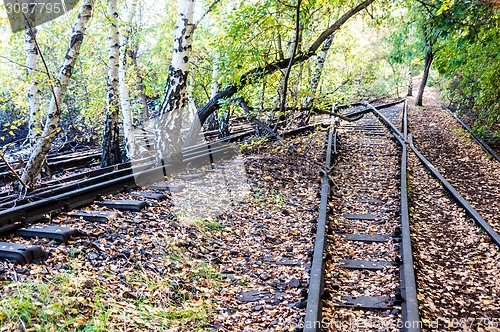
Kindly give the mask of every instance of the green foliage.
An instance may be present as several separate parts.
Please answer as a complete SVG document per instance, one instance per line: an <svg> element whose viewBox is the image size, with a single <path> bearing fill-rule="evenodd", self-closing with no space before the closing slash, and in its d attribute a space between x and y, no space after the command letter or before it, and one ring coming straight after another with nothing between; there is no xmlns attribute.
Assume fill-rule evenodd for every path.
<svg viewBox="0 0 500 332"><path fill-rule="evenodd" d="M405 90L407 68L411 68L414 74L421 71L425 51L431 46L435 54L435 66L438 76L431 77L430 83L444 83L446 94L457 106L471 110L477 120L475 127L479 133L491 134L498 119L499 74L498 55L498 15L478 0L403 1L393 2L385 0L376 3L349 21L337 33L329 53L316 98L317 105L387 96L401 95ZM214 58L219 57L219 74L215 79L222 88L237 81L248 70L285 58L293 40L294 32L295 1L238 1L221 0L204 19L194 32L189 92L197 107L201 107L209 98ZM106 17L106 3L97 3L65 101L61 123L62 133L69 133L85 141L101 135L106 103L108 42L107 31L111 20ZM135 123L140 122L142 105L139 99L137 71L142 76L148 101L155 105L161 101L172 51L176 15L175 2L148 4L139 2L131 33L130 48L137 53L137 67L133 66L130 58L128 77ZM28 85L23 65L25 61L23 32L12 35L1 33L0 53L9 60L0 61L0 80L4 83L0 89L0 123L27 119L27 104L26 93ZM298 52L304 52L323 30L359 1L303 0L301 7L301 39ZM53 80L64 54L77 11L38 27L38 40ZM264 119L275 119L278 114L269 111L278 105L282 72L278 71L262 79L257 79L239 93L255 110L255 115ZM315 63L314 58L293 67L290 75L287 105L303 105L310 92L310 82ZM51 96L49 79L40 64L40 72L36 74L42 91L42 111L46 108ZM124 18L129 1L119 0L120 19ZM221 111L241 112L238 105L226 104ZM212 1L204 0L198 3L197 17ZM121 20L118 27L122 31L127 28ZM427 43L423 37L423 29L426 33Z"/></svg>
<svg viewBox="0 0 500 332"><path fill-rule="evenodd" d="M462 1L448 9L461 24L450 30L447 38L439 41L439 57L436 58L435 65L441 75L445 80L446 97L448 97L454 106L469 113L475 121L473 127L477 134L485 138L497 136L500 131L500 84L498 80L500 76L500 57L497 52L500 47L500 33L498 29L500 25L500 17L498 12L494 12L483 4L475 1Z"/></svg>
<svg viewBox="0 0 500 332"><path fill-rule="evenodd" d="M428 84L442 84L444 97L450 100L451 104L468 113L474 120L473 128L480 136L493 138L500 136L500 101L500 85L498 81L500 74L500 58L498 54L500 39L500 16L498 10L494 10L479 0L464 0L456 1L445 0L441 1L403 2L399 8L402 12L401 19L393 18L394 27L389 38L392 42L389 59L392 63L403 64L411 64L413 70L421 71L426 49L431 48L434 54L433 66L437 71L437 76L432 73Z"/></svg>

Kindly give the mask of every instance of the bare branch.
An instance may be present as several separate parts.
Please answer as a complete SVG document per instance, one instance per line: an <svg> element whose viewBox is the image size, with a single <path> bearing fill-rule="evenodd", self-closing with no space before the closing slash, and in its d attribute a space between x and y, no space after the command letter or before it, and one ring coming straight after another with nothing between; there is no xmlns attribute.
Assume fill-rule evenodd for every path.
<svg viewBox="0 0 500 332"><path fill-rule="evenodd" d="M10 164L5 157L3 153L0 153L0 157L4 162L9 170L13 175L20 183L24 188L27 192L28 189L28 187L26 184L17 173Z"/></svg>
<svg viewBox="0 0 500 332"><path fill-rule="evenodd" d="M213 8L220 0L214 0L209 6L205 12L202 15L193 25L193 31L195 30L204 18Z"/></svg>
<svg viewBox="0 0 500 332"><path fill-rule="evenodd" d="M47 73L43 71L38 69L34 70L33 68L29 68L24 64L19 63L7 57L0 55L0 58L2 58L20 67L24 67L25 69L29 69L40 73L47 74Z"/></svg>

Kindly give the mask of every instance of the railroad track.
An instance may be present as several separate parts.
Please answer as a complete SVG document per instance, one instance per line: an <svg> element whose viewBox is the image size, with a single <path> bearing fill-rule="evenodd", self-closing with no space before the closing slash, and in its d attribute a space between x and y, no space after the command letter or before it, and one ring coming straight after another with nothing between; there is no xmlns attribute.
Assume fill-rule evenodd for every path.
<svg viewBox="0 0 500 332"><path fill-rule="evenodd" d="M127 163L79 174L69 178L67 183L52 183L47 187L34 192L22 199L0 203L0 208L4 209L0 214L0 234L4 235L13 234L27 238L44 238L64 242L71 238L79 235L79 230L49 223L38 227L38 223L49 220L53 216L62 212L67 213L68 218L81 219L90 222L99 222L110 221L117 217L116 210L140 213L146 207L168 198L167 192L182 190L183 185L176 185L163 182L163 174L170 174L173 169L178 169L178 165L166 165L162 167L156 167L151 158L146 158L138 162ZM254 131L249 130L218 141L195 145L184 149L184 165L192 168L219 161L235 152L235 147L231 142L240 140L250 135ZM26 264L46 258L48 253L41 247L9 242L0 242L0 258L20 264ZM75 209L97 202L99 209L74 211ZM121 199L102 199L107 195L115 195L120 193L126 197ZM142 185L146 188L139 188L138 183Z"/></svg>
<svg viewBox="0 0 500 332"><path fill-rule="evenodd" d="M407 115L408 110L406 102L403 107L395 106L382 110L369 106L364 109L351 112L351 116L366 114L362 119L353 123L342 123L330 136L325 169L335 168L332 202L328 203L330 184L325 174L322 180L322 195L311 271L306 313L303 325L305 331L355 331L362 330L399 329L405 331L420 331L422 327L419 312L409 225L407 175L407 151L413 151L434 176L452 196L456 203L463 207L467 213L485 232L494 244L499 245L499 236L492 228L444 178L414 146L412 136L408 136ZM333 168L330 164L331 150L337 134L341 134L343 148Z"/></svg>
<svg viewBox="0 0 500 332"><path fill-rule="evenodd" d="M329 191L327 178L323 178L323 187L318 229L313 260L304 327L304 331L317 331L331 327L340 330L348 320L341 316L337 316L337 312L347 312L353 310L373 310L375 316L382 311L388 311L391 318L389 322L380 315L380 324L396 325L398 319L419 322L413 274L411 247L409 240L408 219L406 189L398 190L400 183L406 184L406 178L397 179L401 168L406 168L406 147L399 129L392 127L402 148L398 148L393 136L377 118L387 120L386 116L402 118L395 105L384 110L385 115L369 107L369 113L356 122L342 125L338 129L348 150L345 157L340 157L335 166L336 174L334 178L336 182L342 178L350 186L340 186L333 191L342 190L342 198L333 198L333 206L326 203ZM352 282L366 276L364 281L367 286L365 290L360 290L360 282ZM380 282L380 274L388 276ZM326 169L331 167L327 156ZM370 285L378 285L376 290L371 289ZM400 166L399 162L399 154L403 154ZM360 114L359 110L350 114ZM333 297L334 293L343 295ZM360 167L363 174L359 177ZM327 215L327 208L332 212ZM406 175L406 170L400 173Z"/></svg>
<svg viewBox="0 0 500 332"><path fill-rule="evenodd" d="M55 174L60 172L71 171L85 167L99 166L101 154L95 148L87 151L77 152L66 155L57 155L53 156L49 155L47 159L48 163L48 167L51 174ZM0 166L0 185L4 185L16 179L6 165L2 163ZM10 164L13 168L17 170L21 167L18 161Z"/></svg>
<svg viewBox="0 0 500 332"><path fill-rule="evenodd" d="M79 234L79 230L46 223L38 227L41 222L50 221L53 216L65 212L70 219L82 219L89 222L103 222L112 220L117 217L116 210L137 213L159 201L168 199L168 192L181 190L185 186L163 182L163 175L180 170L179 165L168 165L156 167L151 158L146 158L138 162L127 163L74 175L62 183L51 182L48 187L35 191L25 198L12 201L0 202L0 235L7 236L12 234L28 238L44 238L64 242ZM184 158L182 167L195 170L206 165L212 165L234 155L238 149L234 142L240 141L253 134L255 130L248 130L219 140L202 143L184 148L183 153ZM19 264L26 264L47 258L47 254L41 247L9 242L0 242L0 259L8 260ZM281 136L293 135L314 128L318 123L281 133ZM95 203L100 209L80 211L74 210ZM185 179L200 177L200 174L185 174ZM121 199L104 198L108 195L119 195Z"/></svg>
<svg viewBox="0 0 500 332"><path fill-rule="evenodd" d="M337 156L332 184L329 174L322 174L321 200L304 324L304 331L316 331L327 328L347 331L346 324L355 324L346 319L355 310L365 312L358 323L365 323L374 318L382 326L400 328L405 331L420 331L420 325L409 231L406 168L407 141L418 156L418 151L407 136L406 108L391 104L380 107L364 106L344 115L351 118L364 115L360 121L344 123L339 128L330 128L324 170L332 169L333 157ZM0 233L7 234L16 231L18 236L42 238L63 242L80 234L78 230L51 224L31 229L27 227L55 213L65 212L67 220L82 219L91 223L112 221L117 215L117 211L126 211L129 219L141 218L147 206L164 206L169 197L168 191L181 191L183 186L167 183L153 184L148 188L136 188L141 176L147 179L150 174L162 169L153 168L146 159L134 173L130 165L124 164L111 172L95 173L87 179L76 177L74 183L46 188L16 206L0 212ZM249 131L224 140L191 147L184 150L187 161L193 163L212 161L215 155L223 155L230 149L225 142L244 138L253 132ZM47 253L40 247L4 242L0 247L0 254L12 261L23 264L45 258ZM494 231L489 230L486 223L476 219L497 244ZM314 128L317 124L280 134L284 136ZM74 211L74 209L93 203L94 211ZM339 134L342 139L342 150L338 157ZM335 195L328 203L332 187ZM365 289L360 288L363 277ZM193 173L186 178L200 176ZM104 197L111 194L118 198ZM362 176L356 174L361 168ZM338 316L339 311L345 316Z"/></svg>
<svg viewBox="0 0 500 332"><path fill-rule="evenodd" d="M459 118L457 114L448 107L444 107L455 119L466 131L468 131L473 140L477 143L490 158L494 158L496 160L500 162L500 156L485 142L479 137L478 136L474 134L473 130L463 121Z"/></svg>

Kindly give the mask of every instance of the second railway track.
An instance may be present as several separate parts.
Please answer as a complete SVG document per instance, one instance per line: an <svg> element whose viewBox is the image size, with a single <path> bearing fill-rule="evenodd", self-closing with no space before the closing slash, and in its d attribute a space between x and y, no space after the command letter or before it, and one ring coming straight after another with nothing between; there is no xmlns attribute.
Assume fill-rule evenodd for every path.
<svg viewBox="0 0 500 332"><path fill-rule="evenodd" d="M400 184L407 182L399 176L406 175L406 149L398 141L377 118L374 114L368 113L362 120L341 125L338 130L341 137L341 152L334 167L333 190L326 226L324 293L318 304L324 306L322 313L311 315L314 310L322 310L310 306L307 311L304 326L305 331L331 330L336 331L358 331L369 325L395 329L405 321L415 321L415 327L419 323L411 257L411 247L409 237L406 189L404 184L400 192ZM375 112L380 117L389 116L394 119L402 119L402 107L397 105L384 110L385 115ZM316 294L309 294L308 300L314 303ZM315 253L315 258L322 259L322 255ZM311 273L311 283L317 282ZM410 327L407 331L416 331ZM311 284L310 291L315 287ZM402 151L404 156L400 158Z"/></svg>
<svg viewBox="0 0 500 332"><path fill-rule="evenodd" d="M332 182L333 194L327 207L323 194L318 224L317 236L315 250L325 250L319 253L315 251L308 298L308 306L303 327L305 331L418 331L453 330L482 327L497 328L500 324L495 314L495 302L498 285L490 278L500 266L499 255L494 248L499 236L492 228L431 165L407 137L407 103L404 107L396 106L383 110L372 108L373 114L366 114L363 119L352 123L342 122L337 131L342 136L340 153L333 168ZM451 193L451 197L441 198L434 204L427 199L430 209L418 206L410 218L408 196L408 174L415 174L406 165L408 154L413 151L447 191ZM436 217L441 212L430 213L431 209L449 199L454 199L454 205L466 208L465 213L474 219L474 226L452 214L454 227L460 227L455 237L443 226L435 228L428 223L410 227L411 219L421 220L419 210L429 213L428 220ZM483 243L473 255L480 262L479 255L485 255L488 268L481 268L479 272L472 271L470 266L456 262L455 268L449 270L450 261L436 270L436 263L427 259L441 250L428 245L439 242L451 261L463 254L467 262L471 261L469 246L460 246L461 241L459 234L471 243L478 241ZM464 296L456 285L464 282L464 275L470 275L475 281L482 273L486 280L476 282L479 289L491 289L492 294L469 292ZM442 277L444 291L432 292L427 274ZM477 235L482 227L487 233L477 240L472 232L466 236L462 231L472 226ZM435 303L440 298L438 294L448 298L443 304L442 316L428 313L440 311ZM433 237L423 241L418 237L428 238L427 230L421 230L422 225L432 228ZM412 242L418 252L417 261L413 261ZM446 280L443 271L449 271L453 280ZM410 204L415 208L417 198L412 196ZM416 168L412 154L412 168ZM450 298L454 292L457 299ZM331 168L327 160L326 169ZM440 241L448 237L447 243ZM420 269L414 272L414 266Z"/></svg>

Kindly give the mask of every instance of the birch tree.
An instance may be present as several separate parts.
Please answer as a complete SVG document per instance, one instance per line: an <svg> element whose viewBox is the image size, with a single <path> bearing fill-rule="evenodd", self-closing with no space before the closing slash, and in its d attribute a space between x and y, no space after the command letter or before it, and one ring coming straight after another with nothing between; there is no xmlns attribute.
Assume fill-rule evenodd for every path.
<svg viewBox="0 0 500 332"><path fill-rule="evenodd" d="M59 121L61 116L61 110L62 102L72 75L74 66L79 55L80 48L82 44L87 26L92 14L94 4L94 0L84 0L76 20L73 27L69 45L58 73L56 81L52 87L52 96L46 113L46 117L42 133L33 148L29 159L21 177L24 183L29 186L34 184L39 175L44 161L58 130Z"/></svg>
<svg viewBox="0 0 500 332"><path fill-rule="evenodd" d="M212 68L212 79L210 87L210 98L212 98L219 92L220 86L218 82L219 74L220 76L219 56L217 53L214 57ZM218 126L218 122L217 115L214 111L213 115L212 113L207 120L207 129L210 130L215 130Z"/></svg>
<svg viewBox="0 0 500 332"><path fill-rule="evenodd" d="M129 50L128 54L132 62L137 82L136 83L137 92L142 104L142 120L146 122L149 118L149 112L148 99L145 90L144 78L141 69L138 64L137 60L138 52L138 44L134 50Z"/></svg>
<svg viewBox="0 0 500 332"><path fill-rule="evenodd" d="M120 163L122 161L119 136L119 108L118 87L119 77L118 79L119 57L119 43L118 20L119 18L117 4L117 0L108 0L108 5L107 14L110 21L109 32L109 45L108 68L107 104L107 110L103 138L102 151L101 166L104 167Z"/></svg>
<svg viewBox="0 0 500 332"><path fill-rule="evenodd" d="M311 108L312 108L314 100L316 96L317 91L323 70L327 55L332 43L335 33L333 33L325 40L321 49L316 59L315 64L314 71L310 83L310 94L306 97L304 110L301 115L301 122L307 123Z"/></svg>
<svg viewBox="0 0 500 332"><path fill-rule="evenodd" d="M178 0L178 14L176 27L174 35L174 45L172 58L169 68L169 72L164 94L160 109L160 116L158 120L155 124L156 145L157 161L161 164L165 164L169 158L173 161L178 161L182 160L181 146L181 138L182 112L186 105L187 98L186 91L188 80L189 59L192 46L192 36L195 26L193 20L194 4L194 0Z"/></svg>
<svg viewBox="0 0 500 332"><path fill-rule="evenodd" d="M295 19L296 20L295 25L295 34L292 45L290 54L288 54L289 63L287 67L283 78L281 95L280 108L280 115L285 115L287 92L289 76L293 65L293 60L297 52L298 46L300 42L300 36L301 32L300 23L300 12L301 0L297 0ZM274 129L276 132L277 126L278 128L279 121L278 121Z"/></svg>
<svg viewBox="0 0 500 332"><path fill-rule="evenodd" d="M25 30L26 56L26 72L29 84L28 93L29 117L28 122L29 132L28 136L30 145L35 144L36 138L40 135L41 129L41 123L39 118L40 102L40 95L39 82L37 77L39 52L36 43L36 39L37 31L36 27L27 26Z"/></svg>
<svg viewBox="0 0 500 332"><path fill-rule="evenodd" d="M132 158L134 140L133 125L133 121L130 102L130 94L127 79L128 61L127 61L129 50L129 40L131 32L132 21L134 16L137 3L137 0L132 0L128 9L126 16L125 27L124 31L120 35L120 48L118 76L119 80L119 97L122 114L123 126L125 140L124 144L128 158Z"/></svg>

